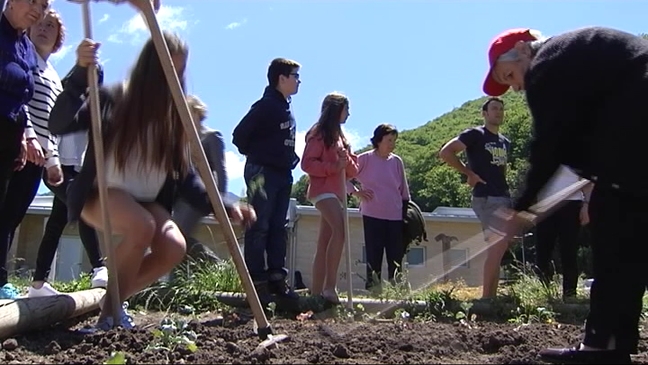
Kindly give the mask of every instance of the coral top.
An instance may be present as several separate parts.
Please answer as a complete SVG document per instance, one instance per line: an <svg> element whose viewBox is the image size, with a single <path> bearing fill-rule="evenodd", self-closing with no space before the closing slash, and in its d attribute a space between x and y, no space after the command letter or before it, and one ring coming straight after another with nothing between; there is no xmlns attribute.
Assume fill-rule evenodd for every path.
<svg viewBox="0 0 648 365"><path fill-rule="evenodd" d="M334 193L341 201L345 198L344 195L345 182L342 176L343 170L337 168L338 155L338 151L344 147L341 137L337 143L329 148L326 147L323 140L319 134L313 133L307 136L305 149L301 161L301 168L309 176L309 185L307 191L307 197L309 200L314 198L321 194L328 193ZM347 179L355 177L358 171L357 156L347 150L347 158L348 162L345 169Z"/></svg>

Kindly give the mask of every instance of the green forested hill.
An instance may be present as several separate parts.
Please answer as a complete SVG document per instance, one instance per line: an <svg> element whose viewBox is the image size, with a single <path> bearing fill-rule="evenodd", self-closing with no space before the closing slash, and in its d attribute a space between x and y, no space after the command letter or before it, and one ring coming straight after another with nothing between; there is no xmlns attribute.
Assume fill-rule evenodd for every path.
<svg viewBox="0 0 648 365"><path fill-rule="evenodd" d="M404 161L413 199L425 211L432 211L438 206L470 207L470 188L465 183L464 177L454 170L442 163L437 154L442 145L466 128L482 124L481 106L486 97L464 103L463 105L436 118L417 128L400 132L395 153L401 156ZM510 157L509 178L514 195L518 187L518 182L525 170L528 147L531 131L530 117L523 96L509 91L503 98L505 102L505 118L501 132L511 140L514 150ZM305 197L308 176L304 176L293 185L293 196L302 204L310 204ZM357 151L367 150L370 146L365 146ZM357 202L350 201L351 206Z"/></svg>

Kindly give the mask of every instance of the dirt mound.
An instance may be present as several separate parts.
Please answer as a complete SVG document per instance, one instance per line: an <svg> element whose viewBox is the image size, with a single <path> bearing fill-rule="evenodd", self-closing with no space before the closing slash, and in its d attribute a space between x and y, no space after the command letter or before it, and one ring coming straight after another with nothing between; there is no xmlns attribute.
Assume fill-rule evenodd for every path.
<svg viewBox="0 0 648 365"><path fill-rule="evenodd" d="M56 328L6 340L0 353L0 361L12 364L47 363L89 364L104 363L115 350L125 352L127 363L157 364L164 363L296 364L348 364L465 363L483 364L488 363L509 364L540 363L536 355L540 349L550 346L562 346L578 343L582 330L581 326L558 324L547 325L543 324L520 325L479 322L469 324L424 322L390 322L372 323L364 322L344 323L332 320L304 320L275 319L271 321L276 333L288 334L291 338L274 348L254 351L261 340L253 332L251 321L243 315L233 315L222 320L207 316L188 321L187 329L197 334L195 351L183 344L175 345L167 343L167 348L153 347L159 340L153 333L159 326L162 314L136 315L137 328L131 331L115 330L105 333L83 334L74 329ZM638 363L648 363L648 354L642 353L633 359ZM641 350L648 348L646 339L642 339Z"/></svg>

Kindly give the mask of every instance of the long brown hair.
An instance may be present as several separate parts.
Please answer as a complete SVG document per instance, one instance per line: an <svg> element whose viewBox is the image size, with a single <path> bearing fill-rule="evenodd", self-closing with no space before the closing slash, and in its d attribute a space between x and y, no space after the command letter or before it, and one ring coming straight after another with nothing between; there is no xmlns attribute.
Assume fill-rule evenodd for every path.
<svg viewBox="0 0 648 365"><path fill-rule="evenodd" d="M140 167L159 168L168 172L175 171L179 166L181 175L185 175L189 168L188 138L173 99L159 58L152 39L149 39L144 46L121 93L116 98L112 118L112 124L106 136L105 149L114 155L117 170L123 172L127 162L135 151L141 153ZM168 32L162 32L172 56L188 56L187 44L176 35ZM185 82L184 72L178 74L183 90Z"/></svg>
<svg viewBox="0 0 648 365"><path fill-rule="evenodd" d="M313 125L307 134L307 137L313 133L319 134L319 135L323 140L326 147L330 148L341 138L346 149L349 145L340 125L342 112L348 105L348 98L340 93L334 92L327 94L322 103L321 112L318 122Z"/></svg>

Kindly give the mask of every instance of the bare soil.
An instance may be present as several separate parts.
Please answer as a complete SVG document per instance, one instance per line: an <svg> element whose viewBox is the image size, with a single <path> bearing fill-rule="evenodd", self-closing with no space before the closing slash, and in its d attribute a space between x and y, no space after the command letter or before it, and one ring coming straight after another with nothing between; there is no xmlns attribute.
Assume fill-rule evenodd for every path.
<svg viewBox="0 0 648 365"><path fill-rule="evenodd" d="M214 313L194 317L188 326L198 334L197 351L191 352L183 344L173 349L151 349L150 345L154 342L152 331L165 315L161 313L135 313L136 329L130 330L118 329L103 333L83 334L78 331L83 325L94 323L95 317L88 317L83 322L63 325L5 340L0 355L0 362L14 364L58 363L77 364L91 364L104 363L114 351L124 351L127 363L149 364L172 363L289 364L403 364L407 363L484 364L504 364L541 363L537 358L538 351L545 347L577 344L581 337L582 326L566 324L540 324L520 325L488 322L450 323L412 321L364 321L346 322L330 319L270 319L275 333L288 335L289 339L272 348L254 351L261 340L253 331L253 322L248 314L240 312L226 315L224 319L218 319ZM641 353L633 358L635 363L648 363L648 343L644 332L640 347Z"/></svg>

